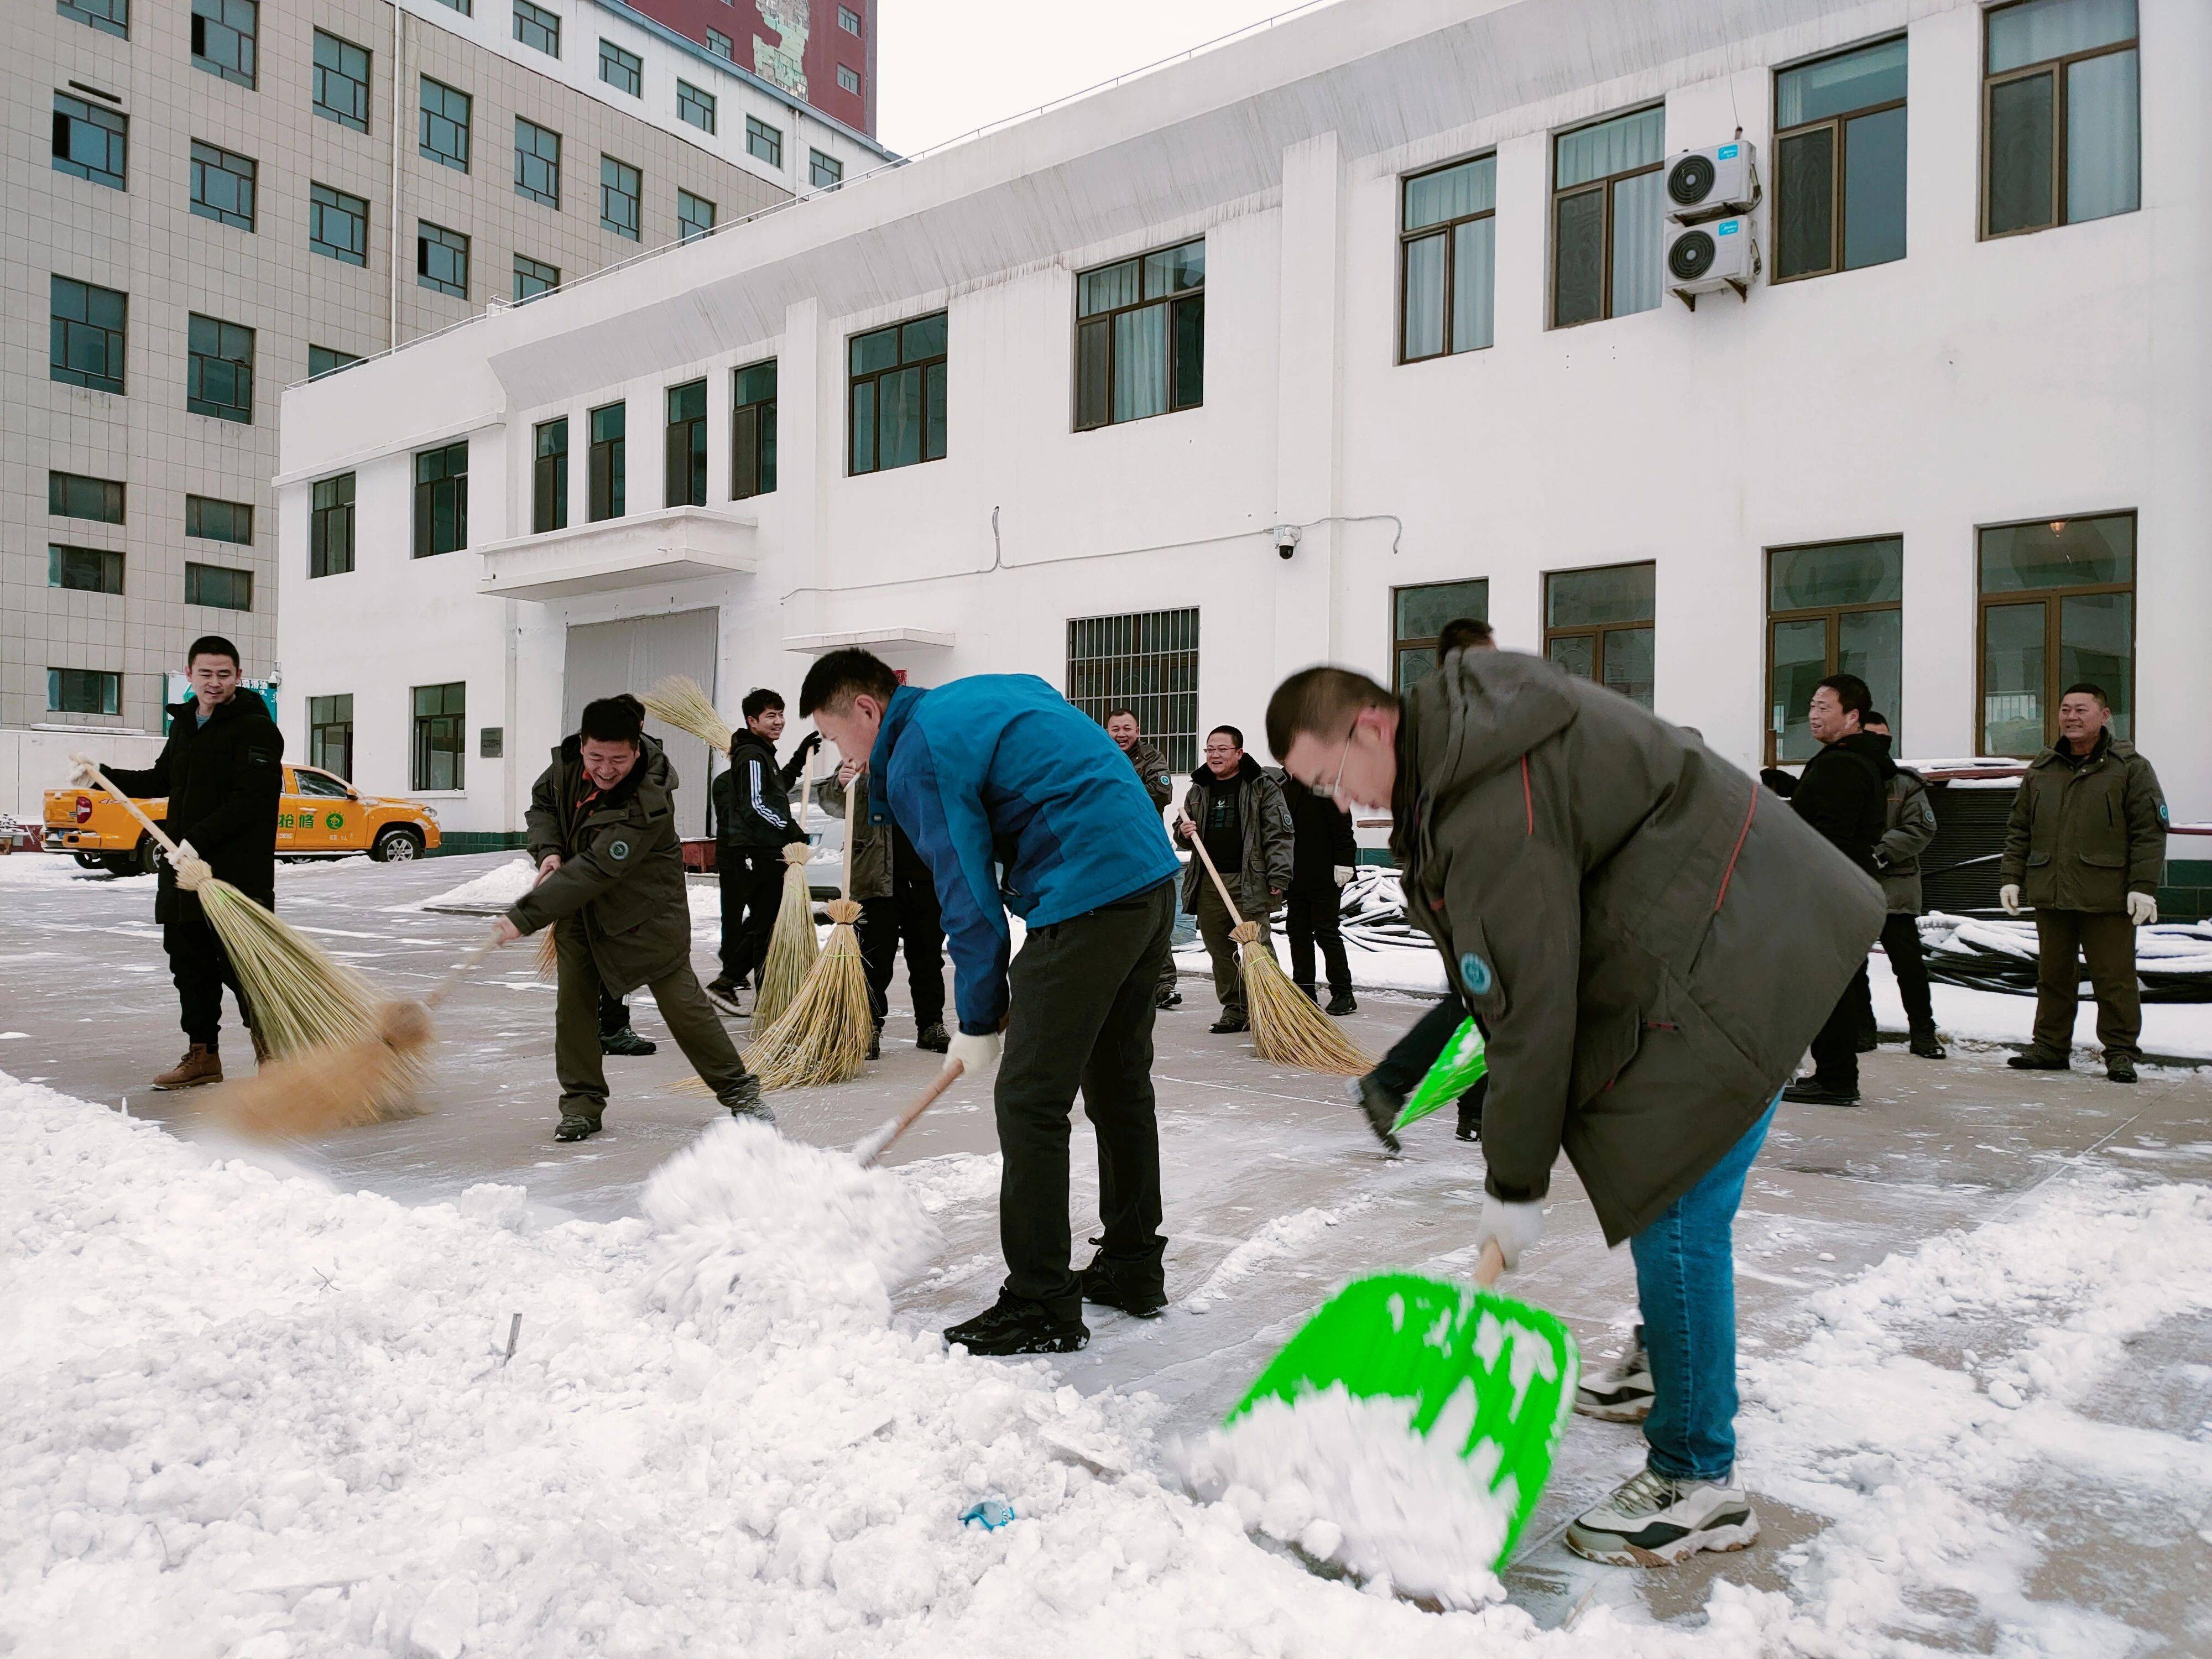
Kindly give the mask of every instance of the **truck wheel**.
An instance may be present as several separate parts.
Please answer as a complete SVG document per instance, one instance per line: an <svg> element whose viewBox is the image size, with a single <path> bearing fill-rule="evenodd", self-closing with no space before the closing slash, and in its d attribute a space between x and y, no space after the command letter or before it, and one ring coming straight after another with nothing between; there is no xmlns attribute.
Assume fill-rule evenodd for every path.
<svg viewBox="0 0 2212 1659"><path fill-rule="evenodd" d="M379 832L370 851L370 856L378 861L392 862L413 861L423 855L423 842L417 833L407 828L393 826Z"/></svg>
<svg viewBox="0 0 2212 1659"><path fill-rule="evenodd" d="M103 856L79 852L72 855L80 866L88 870L101 870L107 867L106 860Z"/></svg>
<svg viewBox="0 0 2212 1659"><path fill-rule="evenodd" d="M158 847L151 836L142 835L126 873L143 875L157 875L161 867L161 857Z"/></svg>

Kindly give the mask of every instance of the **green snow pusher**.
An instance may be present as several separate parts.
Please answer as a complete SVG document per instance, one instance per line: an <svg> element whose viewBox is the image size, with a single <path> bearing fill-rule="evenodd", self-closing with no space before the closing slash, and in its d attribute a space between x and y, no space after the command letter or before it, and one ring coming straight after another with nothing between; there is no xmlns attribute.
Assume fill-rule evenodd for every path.
<svg viewBox="0 0 2212 1659"><path fill-rule="evenodd" d="M1486 1073L1486 1043L1472 1017L1462 1023L1404 1104L1390 1131L1395 1135L1473 1087Z"/></svg>

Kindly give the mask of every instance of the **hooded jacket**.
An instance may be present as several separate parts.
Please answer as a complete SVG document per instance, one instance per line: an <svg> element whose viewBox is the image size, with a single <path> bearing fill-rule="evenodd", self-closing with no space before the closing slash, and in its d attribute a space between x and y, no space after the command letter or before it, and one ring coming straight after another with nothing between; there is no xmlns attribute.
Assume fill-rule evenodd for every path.
<svg viewBox="0 0 2212 1659"><path fill-rule="evenodd" d="M1891 915L1918 915L1923 908L1919 858L1935 839L1938 828L1926 781L1915 769L1894 764L1886 786L1886 830L1874 849L1873 862ZM1891 739L1880 734L1872 734L1887 753Z"/></svg>
<svg viewBox="0 0 2212 1659"><path fill-rule="evenodd" d="M639 761L613 790L599 792L582 769L580 737L572 735L553 751L552 763L536 782L526 818L529 852L535 862L557 853L562 864L509 909L508 917L526 935L569 916L578 918L605 991L617 997L665 977L689 961L690 933L688 894L672 798L679 781L658 738L643 737Z"/></svg>
<svg viewBox="0 0 2212 1659"><path fill-rule="evenodd" d="M1860 731L1827 744L1807 762L1789 799L1796 812L1861 869L1874 875L1873 852L1887 828L1887 789L1896 768L1889 755L1889 738Z"/></svg>
<svg viewBox="0 0 2212 1659"><path fill-rule="evenodd" d="M1444 953L1449 981L1488 1030L1492 1079L1483 1129L1490 1193L1509 1202L1541 1199L1563 1147L1588 1191L1609 1243L1639 1232L1707 1172L1764 1113L1858 967L1884 920L1880 890L1820 836L1692 733L1662 721L1625 696L1521 653L1461 653L1415 685L1401 703L1394 843L1404 869L1408 912Z"/></svg>
<svg viewBox="0 0 2212 1659"><path fill-rule="evenodd" d="M953 963L960 1030L977 1036L999 1030L1007 1012L1008 911L1032 927L1049 927L1172 878L1177 866L1160 819L1129 762L1100 726L1039 678L1028 675L972 676L930 690L902 685L887 708L870 759L870 822L902 828L931 873ZM1003 868L1003 884L994 880L994 864Z"/></svg>
<svg viewBox="0 0 2212 1659"><path fill-rule="evenodd" d="M2121 913L2130 891L2156 895L2163 871L2168 811L2154 770L2129 742L2107 735L2078 767L2054 744L2033 763L2023 778L2008 823L2000 882L2021 886L2030 908Z"/></svg>
<svg viewBox="0 0 2212 1659"><path fill-rule="evenodd" d="M171 723L165 745L150 769L106 769L111 781L132 799L167 798L162 828L174 841L189 843L216 876L273 911L275 850L283 784L283 738L258 695L240 688L200 726L196 697L167 708ZM155 920L165 923L198 919L201 913L198 897L177 886L171 865L165 858L159 866Z"/></svg>
<svg viewBox="0 0 2212 1659"><path fill-rule="evenodd" d="M1279 769L1272 774L1279 782L1293 828L1293 858L1291 880L1285 890L1316 898L1334 899L1339 893L1334 874L1335 867L1357 866L1358 850L1352 817L1348 811Z"/></svg>
<svg viewBox="0 0 2212 1659"><path fill-rule="evenodd" d="M1194 773L1182 811L1203 832L1209 793L1217 788L1235 788L1242 835L1241 870L1222 874L1244 919L1264 921L1289 888L1293 871L1295 834L1283 791L1274 777L1246 752L1232 781L1219 780L1203 764ZM1182 895L1185 912L1196 915L1200 887L1212 884L1200 860L1193 850L1184 868Z"/></svg>

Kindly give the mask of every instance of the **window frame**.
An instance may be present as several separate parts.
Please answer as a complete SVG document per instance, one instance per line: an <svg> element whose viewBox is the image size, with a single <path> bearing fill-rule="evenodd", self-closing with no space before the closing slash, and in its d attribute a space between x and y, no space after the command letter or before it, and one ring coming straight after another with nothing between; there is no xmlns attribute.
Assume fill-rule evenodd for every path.
<svg viewBox="0 0 2212 1659"><path fill-rule="evenodd" d="M309 696L307 702L308 765L341 780L350 787L353 775L354 729L353 693L341 693ZM342 730L343 763L332 764L325 733Z"/></svg>
<svg viewBox="0 0 2212 1659"><path fill-rule="evenodd" d="M718 100L714 94L696 86L678 76L676 82L676 105L678 119L712 136L718 131ZM694 118L703 114L703 120Z"/></svg>
<svg viewBox="0 0 2212 1659"><path fill-rule="evenodd" d="M185 405L188 412L242 424L254 425L254 382L258 341L256 329L207 314L188 313L188 367ZM223 364L234 377L234 390L243 384L245 401L220 402L206 394L207 364ZM209 324L217 331L214 351L204 351L191 342L196 325ZM234 335L243 336L244 356L233 355Z"/></svg>
<svg viewBox="0 0 2212 1659"><path fill-rule="evenodd" d="M599 38L599 80L630 96L642 98L642 58L603 36ZM609 72L611 68L619 70L623 78L619 81Z"/></svg>
<svg viewBox="0 0 2212 1659"><path fill-rule="evenodd" d="M532 534L545 534L568 528L569 510L569 418L563 414L532 425Z"/></svg>
<svg viewBox="0 0 2212 1659"><path fill-rule="evenodd" d="M58 591L81 592L121 597L125 592L125 554L123 550L50 542L47 587ZM71 559L98 561L98 577L94 585L67 580Z"/></svg>
<svg viewBox="0 0 2212 1659"><path fill-rule="evenodd" d="M1805 757L1785 761L1778 757L1782 734L1773 730L1776 662L1775 632L1777 624L1825 620L1824 674L1840 672L1840 622L1844 615L1895 611L1900 617L1900 698L1903 686L1901 657L1903 595L1902 578L1904 533L1900 531L1772 544L1763 549L1762 587L1764 686L1762 713L1764 765L1771 766L1802 764ZM1899 548L1900 582L1899 599L1778 609L1773 608L1774 562L1778 556L1802 552L1842 548L1876 542L1895 542ZM1895 727L1901 729L1905 722L1904 708L1877 705L1878 710L1889 715Z"/></svg>
<svg viewBox="0 0 2212 1659"><path fill-rule="evenodd" d="M258 89L258 0L191 0L188 50L192 66L250 90ZM235 63L228 63L208 54L210 26L221 29L243 46ZM230 19L236 7L243 7L250 27L242 29Z"/></svg>
<svg viewBox="0 0 2212 1659"><path fill-rule="evenodd" d="M311 107L317 116L365 135L370 131L374 54L368 49L321 27L315 27L311 54ZM326 99L325 89L332 82L342 82L352 91L344 109ZM362 71L357 79L348 69L346 53L359 54ZM323 44L327 40L335 49L336 63L323 62Z"/></svg>
<svg viewBox="0 0 2212 1659"><path fill-rule="evenodd" d="M209 540L251 548L254 541L254 504L188 494L185 498L185 533L187 538ZM223 509L232 515L243 514L244 536L220 532L209 526L222 514L209 513L210 508Z"/></svg>
<svg viewBox="0 0 2212 1659"><path fill-rule="evenodd" d="M1457 350L1452 345L1456 284L1455 280L1459 226L1497 217L1496 168L1498 151L1494 148L1398 177L1398 311L1396 331L1397 364L1404 366L1495 348L1496 235L1493 229L1492 285L1493 310L1490 342ZM1406 202L1408 187L1423 179L1487 160L1492 166L1492 205L1488 209L1430 224L1413 230L1406 229ZM1438 351L1415 356L1407 355L1407 327L1409 308L1409 262L1413 244L1434 238L1443 238L1444 258L1442 276L1443 306L1439 338L1443 342Z"/></svg>
<svg viewBox="0 0 2212 1659"><path fill-rule="evenodd" d="M708 464L708 377L702 376L665 389L664 507L670 507L690 506L704 507L709 504ZM697 415L679 414L678 399L696 392Z"/></svg>
<svg viewBox="0 0 2212 1659"><path fill-rule="evenodd" d="M1973 565L1976 588L1974 753L1978 757L2033 760L2034 756L1994 756L1987 744L1988 611L1994 607L2040 603L2044 609L2044 741L2039 755L2051 747L2057 733L2057 704L2063 684L2060 670L2063 599L2124 593L2130 596L2128 677L2122 703L2132 727L2141 716L2136 700L2140 635L2141 514L2137 508L2094 511L1977 524L1974 530ZM2120 583L2080 583L2040 588L2008 589L1992 594L1983 585L1982 538L1987 532L2057 522L2124 518L2130 521L2130 579Z"/></svg>
<svg viewBox="0 0 2212 1659"><path fill-rule="evenodd" d="M361 355L342 351L338 349L319 345L311 343L308 347L308 378L313 380L339 372L362 361ZM316 356L319 351L332 360L319 369L314 367Z"/></svg>
<svg viewBox="0 0 2212 1659"><path fill-rule="evenodd" d="M1201 606L1182 605L1149 611L1068 617L1066 626L1064 695L1071 704L1102 725L1112 708L1126 705L1136 712L1146 738L1160 750L1171 772L1188 774L1199 765L1200 731L1198 702L1201 663ZM1078 675L1081 668L1091 668L1090 684ZM1147 641L1148 626L1163 637ZM1178 636L1187 624L1188 639Z"/></svg>
<svg viewBox="0 0 2212 1659"><path fill-rule="evenodd" d="M627 516L626 399L618 399L587 411L587 523L605 522ZM601 417L611 414L620 417L620 429L605 437L600 436Z"/></svg>
<svg viewBox="0 0 2212 1659"><path fill-rule="evenodd" d="M745 144L747 155L781 172L783 135L781 129L771 125L757 116L749 113L746 118Z"/></svg>
<svg viewBox="0 0 2212 1659"><path fill-rule="evenodd" d="M349 471L314 481L309 492L311 503L308 578L316 579L353 572L356 565L356 473ZM333 544L342 541L342 550Z"/></svg>
<svg viewBox="0 0 2212 1659"><path fill-rule="evenodd" d="M89 714L97 717L120 717L122 673L118 671L50 666L46 669L48 684L46 713ZM95 709L71 708L62 701L60 690L64 674L94 678L98 681L102 707Z"/></svg>
<svg viewBox="0 0 2212 1659"><path fill-rule="evenodd" d="M126 396L129 305L128 291L112 289L55 272L50 274L49 379L52 381L117 396ZM115 373L104 374L70 367L70 343L76 329L96 332L103 337L103 361ZM88 315L94 295L120 301L120 318L117 327L92 320ZM63 284L80 291L82 316L64 316L56 304ZM58 358L54 349L58 341L61 348Z"/></svg>
<svg viewBox="0 0 2212 1659"><path fill-rule="evenodd" d="M1843 204L1847 184L1848 144L1846 128L1854 120L1901 109L1909 111L1909 35L1893 32L1777 67L1770 76L1770 97L1773 100L1771 161L1774 198L1768 220L1773 246L1770 285L1844 274ZM1778 124L1780 82L1784 75L1896 42L1907 42L1908 94L1889 100L1852 108L1784 128ZM1825 128L1832 130L1828 226L1828 262L1823 268L1782 275L1780 229L1786 190L1782 155L1784 143ZM1850 269L1874 269L1870 264Z"/></svg>
<svg viewBox="0 0 2212 1659"><path fill-rule="evenodd" d="M365 199L311 179L309 240L310 252L362 269L367 267L369 203ZM322 234L335 217L349 222L356 233L353 246L342 246Z"/></svg>
<svg viewBox="0 0 2212 1659"><path fill-rule="evenodd" d="M1664 100L1647 102L1553 131L1547 135L1548 168L1551 182L1547 209L1547 330L1561 330L1620 319L1614 310L1613 276L1615 236L1614 187L1624 180L1650 173L1662 173L1668 163ZM1559 209L1564 199L1595 191L1601 194L1603 210L1600 252L1601 302L1598 315L1565 323L1558 320L1559 246ZM1659 158L1653 162L1562 188L1557 183L1559 141L1574 134L1655 110L1662 113Z"/></svg>
<svg viewBox="0 0 2212 1659"><path fill-rule="evenodd" d="M777 442L778 358L771 357L738 367L732 373L731 489L732 500L746 500L776 491ZM769 389L767 397L744 398L747 379L764 368L769 371ZM750 456L744 453L748 433L752 440ZM749 479L754 487L749 489L740 487Z"/></svg>
<svg viewBox="0 0 2212 1659"><path fill-rule="evenodd" d="M185 564L184 603L191 605L247 613L253 611L253 571L188 560ZM204 597L210 586L219 590L227 585L222 581L210 583L210 577L225 578L234 600L242 587L243 603Z"/></svg>
<svg viewBox="0 0 2212 1659"><path fill-rule="evenodd" d="M713 234L716 227L719 211L717 204L680 186L678 191L678 204L677 216L680 242L685 242ZM704 207L707 216L702 221L689 210L696 207Z"/></svg>
<svg viewBox="0 0 2212 1659"><path fill-rule="evenodd" d="M410 789L416 793L465 793L467 729L466 680L410 687ZM449 754L452 765L451 779L445 783L432 782L434 756ZM423 706L425 692L436 694L440 707L426 713ZM449 706L458 692L459 707Z"/></svg>
<svg viewBox="0 0 2212 1659"><path fill-rule="evenodd" d="M417 286L467 301L472 284L472 240L467 235L418 218L416 270ZM457 258L459 277L458 286L432 274L430 268L430 249L434 246Z"/></svg>
<svg viewBox="0 0 2212 1659"><path fill-rule="evenodd" d="M860 72L842 63L836 65L836 78L840 89L852 95L859 95L861 87L861 77Z"/></svg>
<svg viewBox="0 0 2212 1659"><path fill-rule="evenodd" d="M1632 559L1595 566L1578 566L1544 571L1539 590L1543 626L1540 654L1547 662L1553 662L1552 647L1555 638L1587 637L1594 639L1591 684L1611 690L1603 674L1606 635L1642 629L1650 631L1654 642L1654 705L1656 693L1656 559ZM1653 578L1652 616L1643 620L1589 624L1569 624L1555 627L1551 623L1550 585L1555 579L1642 568L1650 568Z"/></svg>
<svg viewBox="0 0 2212 1659"><path fill-rule="evenodd" d="M2069 70L2079 62L2141 49L2141 16L2138 4L2136 33L2127 39L1994 73L1989 69L1991 21L2028 0L2009 0L2009 3L1985 6L1979 15L1982 81L1979 116L1979 140L1978 241L2005 240L2096 221L2071 221L2067 216L2067 176L2069 170ZM1992 106L1998 87L2048 73L2052 77L2050 204L2051 216L2045 222L1997 232L1990 229L1991 170L1996 159L1992 142ZM2141 61L2138 56L2136 148L2139 198L2136 210L2140 210L2140 173L2142 163Z"/></svg>
<svg viewBox="0 0 2212 1659"><path fill-rule="evenodd" d="M514 153L515 159L514 187L516 194L559 212L562 205L563 134L518 113L515 121ZM550 182L550 190L542 190L529 179L532 163ZM542 140L550 138L553 149L549 157L542 145ZM526 148L526 128L530 137Z"/></svg>
<svg viewBox="0 0 2212 1659"><path fill-rule="evenodd" d="M191 215L254 234L256 230L256 199L258 193L258 161L198 138L189 140L189 210ZM234 181L234 199L242 198L246 205L243 212L221 205L203 195L203 185L210 169ZM232 164L243 164L243 173Z"/></svg>
<svg viewBox="0 0 2212 1659"><path fill-rule="evenodd" d="M532 0L514 0L513 40L558 60L562 58L561 38L562 20L560 14L538 5ZM535 32L539 38L534 38L526 29Z"/></svg>
<svg viewBox="0 0 2212 1659"><path fill-rule="evenodd" d="M49 469L48 516L75 519L89 522L119 525L126 523L127 482L77 474L57 469ZM72 502L73 495L81 498L83 493L76 486L95 486L100 496L100 512L79 512Z"/></svg>
<svg viewBox="0 0 2212 1659"><path fill-rule="evenodd" d="M643 182L642 169L602 152L599 223L602 229L635 242L641 241ZM627 225L609 216L610 199L627 198L631 210ZM626 192L622 186L622 175L627 173L630 184ZM615 178L609 177L611 169L617 170Z"/></svg>
<svg viewBox="0 0 2212 1659"><path fill-rule="evenodd" d="M467 522L469 463L469 441L465 438L412 453L413 478L411 558L421 559L465 550L469 544ZM454 539L450 546L436 546L440 493L447 496L447 517ZM456 451L460 457L458 471L452 465ZM424 476L437 468L438 477Z"/></svg>
<svg viewBox="0 0 2212 1659"><path fill-rule="evenodd" d="M129 40L130 0L58 0L58 14L119 39ZM95 3L105 9L100 10L94 9Z"/></svg>
<svg viewBox="0 0 2212 1659"><path fill-rule="evenodd" d="M843 163L838 159L810 146L810 186L817 190L834 190L839 188L843 181Z"/></svg>
<svg viewBox="0 0 2212 1659"><path fill-rule="evenodd" d="M52 169L120 191L127 191L129 136L129 117L126 112L110 108L70 93L57 90L54 96ZM84 126L106 135L105 151L113 167L96 167L76 158L74 140L65 133L64 124Z"/></svg>
<svg viewBox="0 0 2212 1659"><path fill-rule="evenodd" d="M1490 577L1449 578L1437 580L1400 584L1389 587L1390 679L1393 693L1402 696L1408 687L1403 678L1403 656L1407 651L1437 648L1441 634L1423 636L1401 635L1401 599L1402 595L1440 589L1480 585L1484 591L1480 614L1474 619L1489 623ZM1459 616L1469 616L1474 613L1462 611Z"/></svg>
<svg viewBox="0 0 2212 1659"><path fill-rule="evenodd" d="M519 306L557 290L561 285L561 270L517 251L513 255L514 295L513 303ZM539 284L526 295L521 291L526 280ZM550 275L551 281L544 280Z"/></svg>
<svg viewBox="0 0 2212 1659"><path fill-rule="evenodd" d="M866 477L942 459L949 451L949 307L847 335L845 343L848 477ZM885 379L915 368L921 372L921 428L920 452L915 460L885 466L882 460L883 401L880 386ZM946 392L945 448L933 456L927 452L930 369L943 369ZM875 370L854 371L852 355L857 342L888 331L898 334L898 352L892 363ZM936 319L944 321L945 345L937 354L908 361L905 356L905 330ZM855 393L864 381L871 386L871 465L864 470L855 466L858 424L854 415Z"/></svg>
<svg viewBox="0 0 2212 1659"><path fill-rule="evenodd" d="M418 74L417 156L471 175L473 118L473 95L426 74ZM432 141L443 135L441 130L451 130L458 147L450 152L437 147ZM458 118L451 112L451 100L459 99L462 112ZM438 107L434 111L429 100L431 88L438 90Z"/></svg>
<svg viewBox="0 0 2212 1659"><path fill-rule="evenodd" d="M1071 430L1077 433L1093 432L1204 407L1205 312L1206 291L1206 238L1203 234L1102 263L1076 272L1072 288L1071 349L1073 354ZM1165 404L1157 410L1116 419L1114 414L1115 374L1114 333L1119 318L1158 306L1164 313ZM1201 249L1198 284L1146 298L1143 275L1148 262L1157 257L1176 254L1194 245ZM1085 424L1083 417L1085 386L1083 345L1085 329L1103 325L1106 340L1106 375L1103 395L1106 418ZM1125 265L1136 266L1138 298L1086 315L1082 311L1084 279ZM1198 313L1198 397L1188 402L1180 401L1181 315L1185 306L1195 301Z"/></svg>
<svg viewBox="0 0 2212 1659"><path fill-rule="evenodd" d="M706 44L709 53L729 62L734 62L734 42L732 37L714 28L708 27L705 32L707 36Z"/></svg>
<svg viewBox="0 0 2212 1659"><path fill-rule="evenodd" d="M837 25L847 33L858 38L862 34L863 21L860 15L848 6L840 3L837 8Z"/></svg>

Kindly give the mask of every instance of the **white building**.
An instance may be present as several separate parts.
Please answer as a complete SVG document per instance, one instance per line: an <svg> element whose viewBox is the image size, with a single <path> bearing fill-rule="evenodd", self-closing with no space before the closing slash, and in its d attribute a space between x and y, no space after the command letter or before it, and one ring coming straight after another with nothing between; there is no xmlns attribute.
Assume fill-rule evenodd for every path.
<svg viewBox="0 0 2212 1659"><path fill-rule="evenodd" d="M459 781L441 816L459 831L512 832L544 758L586 696L678 668L707 680L728 708L757 683L794 691L812 653L860 641L926 684L979 671L1030 671L1084 696L1147 690L1146 726L1185 740L1222 721L1253 734L1278 678L1320 657L1413 673L1443 617L1486 613L1502 641L1601 672L1748 767L1798 750L1804 694L1832 662L1866 672L1913 755L2033 752L2072 679L2102 680L2165 780L2177 822L2212 816L2212 769L2203 736L2212 512L2212 9L2199 0L1766 0L1756 6L1626 0L1344 0L1201 55L288 394L280 492L287 736L304 746L308 696L352 693L359 781L390 792ZM1756 147L1760 276L1690 307L1665 291L1668 157L1741 140ZM315 483L354 474L354 569L307 581ZM434 458L465 445L466 551L410 558L417 514L443 508ZM670 410L703 413L703 489L687 465L665 476ZM762 459L755 365L774 364L774 489L749 494ZM618 404L635 453L591 442Z"/></svg>

